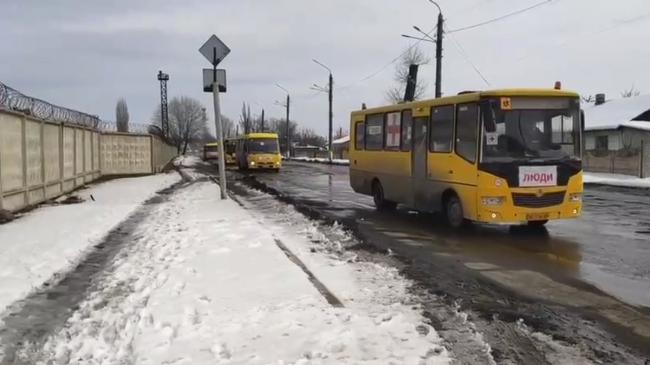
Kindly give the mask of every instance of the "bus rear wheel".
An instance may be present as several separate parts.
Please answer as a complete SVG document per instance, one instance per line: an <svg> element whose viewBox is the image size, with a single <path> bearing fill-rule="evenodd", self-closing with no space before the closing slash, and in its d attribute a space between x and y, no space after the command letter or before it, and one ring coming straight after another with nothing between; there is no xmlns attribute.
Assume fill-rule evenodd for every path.
<svg viewBox="0 0 650 365"><path fill-rule="evenodd" d="M466 223L461 202L457 195L451 194L445 199L444 204L444 215L445 221L451 228L456 229L460 228Z"/></svg>
<svg viewBox="0 0 650 365"><path fill-rule="evenodd" d="M377 210L382 211L395 210L397 203L390 201L386 200L384 196L383 187L379 181L375 181L372 186L372 194L375 206Z"/></svg>

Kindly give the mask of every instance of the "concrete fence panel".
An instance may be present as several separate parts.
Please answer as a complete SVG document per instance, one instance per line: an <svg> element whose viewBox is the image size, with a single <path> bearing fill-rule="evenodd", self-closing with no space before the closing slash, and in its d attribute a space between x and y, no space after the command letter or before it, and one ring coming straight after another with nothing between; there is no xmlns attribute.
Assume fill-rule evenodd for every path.
<svg viewBox="0 0 650 365"><path fill-rule="evenodd" d="M112 133L100 134L97 130L45 121L11 111L0 110L0 209L15 211L71 191L104 175L138 175L156 173L176 155L176 149L157 138L150 135L136 135L120 133Z"/></svg>
<svg viewBox="0 0 650 365"><path fill-rule="evenodd" d="M153 173L151 155L151 136L147 135L132 135L120 133L105 133L100 135L100 144L101 148L100 157L101 175L149 174Z"/></svg>

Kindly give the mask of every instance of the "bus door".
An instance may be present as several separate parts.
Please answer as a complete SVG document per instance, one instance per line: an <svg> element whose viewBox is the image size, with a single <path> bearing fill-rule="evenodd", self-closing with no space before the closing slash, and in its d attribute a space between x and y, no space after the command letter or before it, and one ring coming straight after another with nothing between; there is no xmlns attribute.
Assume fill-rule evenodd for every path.
<svg viewBox="0 0 650 365"><path fill-rule="evenodd" d="M411 167L412 185L414 208L426 210L427 190L427 151L428 117L417 117L413 119L413 134L412 160Z"/></svg>

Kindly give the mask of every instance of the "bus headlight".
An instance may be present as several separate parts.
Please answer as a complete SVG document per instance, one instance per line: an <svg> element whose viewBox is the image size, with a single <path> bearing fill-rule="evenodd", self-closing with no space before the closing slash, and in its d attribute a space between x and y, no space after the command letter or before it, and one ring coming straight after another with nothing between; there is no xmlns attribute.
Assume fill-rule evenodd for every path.
<svg viewBox="0 0 650 365"><path fill-rule="evenodd" d="M582 193L571 193L573 194L569 194L569 201L577 203L578 202L582 202Z"/></svg>
<svg viewBox="0 0 650 365"><path fill-rule="evenodd" d="M250 161L249 164L251 166L255 166L256 165L255 161Z"/></svg>
<svg viewBox="0 0 650 365"><path fill-rule="evenodd" d="M502 205L505 201L505 197L501 196L497 196L499 197L482 197L481 200L482 204L486 206L498 206Z"/></svg>

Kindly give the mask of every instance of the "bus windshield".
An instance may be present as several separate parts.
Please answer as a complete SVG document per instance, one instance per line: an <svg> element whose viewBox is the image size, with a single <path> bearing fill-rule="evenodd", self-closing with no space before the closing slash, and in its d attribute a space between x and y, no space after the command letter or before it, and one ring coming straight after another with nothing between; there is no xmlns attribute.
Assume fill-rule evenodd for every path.
<svg viewBox="0 0 650 365"><path fill-rule="evenodd" d="M487 107L492 110L483 110L483 139L482 162L510 162L521 161L526 162L564 160L580 160L580 135L581 127L579 106L556 109L536 109L502 110L493 103L484 103L483 108Z"/></svg>
<svg viewBox="0 0 650 365"><path fill-rule="evenodd" d="M225 149L225 153L230 154L231 154L235 153L236 147L236 143L227 141L224 145Z"/></svg>
<svg viewBox="0 0 650 365"><path fill-rule="evenodd" d="M274 153L279 153L278 143L277 139L269 138L257 138L255 139L251 139L246 142L247 148L248 153L255 154L271 153L276 154Z"/></svg>

